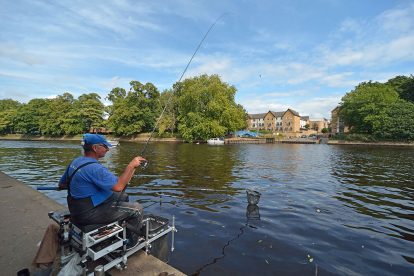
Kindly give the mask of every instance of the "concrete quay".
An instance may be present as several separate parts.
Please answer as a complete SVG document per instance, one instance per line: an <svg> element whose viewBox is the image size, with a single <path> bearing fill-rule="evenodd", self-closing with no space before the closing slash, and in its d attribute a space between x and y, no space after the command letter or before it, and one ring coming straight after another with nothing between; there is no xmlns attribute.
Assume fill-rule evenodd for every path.
<svg viewBox="0 0 414 276"><path fill-rule="evenodd" d="M0 228L0 266L2 275L16 275L17 271L26 268L31 268L32 261L36 254L38 248L37 245L42 238L49 223L55 223L48 216L48 212L66 208L23 183L1 172L0 173L0 217L1 221ZM128 258L127 270L119 271L113 269L109 272L113 275L177 275L175 276L186 275L181 272L156 258L143 252L136 252L138 253Z"/></svg>

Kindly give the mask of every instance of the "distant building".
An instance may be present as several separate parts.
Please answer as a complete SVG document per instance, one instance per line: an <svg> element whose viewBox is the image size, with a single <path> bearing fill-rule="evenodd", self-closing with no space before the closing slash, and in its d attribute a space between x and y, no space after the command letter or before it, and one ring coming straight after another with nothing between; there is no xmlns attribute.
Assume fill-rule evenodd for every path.
<svg viewBox="0 0 414 276"><path fill-rule="evenodd" d="M300 119L300 129L305 129L305 127L307 124L310 128L309 120L309 116L301 116Z"/></svg>
<svg viewBox="0 0 414 276"><path fill-rule="evenodd" d="M265 129L264 122L264 118L266 114L267 113L262 113L258 114L248 114L248 129L253 130L261 130Z"/></svg>
<svg viewBox="0 0 414 276"><path fill-rule="evenodd" d="M267 113L257 114L248 114L248 126L250 130L267 130L280 133L295 132L300 132L300 117L299 113L291 109L287 109L286 111L268 111Z"/></svg>
<svg viewBox="0 0 414 276"><path fill-rule="evenodd" d="M92 127L89 129L89 133L106 134L111 134L112 132L113 131L104 127Z"/></svg>
<svg viewBox="0 0 414 276"><path fill-rule="evenodd" d="M331 132L333 134L345 133L349 132L349 127L347 126L345 126L344 122L340 115L340 106L336 106L331 112L331 124L330 122Z"/></svg>
<svg viewBox="0 0 414 276"><path fill-rule="evenodd" d="M309 121L310 129L314 130L318 132L320 132L325 128L327 129L329 126L329 121L327 119L323 118L321 119L310 119Z"/></svg>

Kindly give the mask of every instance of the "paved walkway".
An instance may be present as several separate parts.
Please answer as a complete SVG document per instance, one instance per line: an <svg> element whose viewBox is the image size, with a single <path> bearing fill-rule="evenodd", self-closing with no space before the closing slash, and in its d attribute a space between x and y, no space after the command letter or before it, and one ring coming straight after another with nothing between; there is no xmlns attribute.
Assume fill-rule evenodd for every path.
<svg viewBox="0 0 414 276"><path fill-rule="evenodd" d="M63 209L63 207L54 201L24 184L0 172L0 218L1 222L0 227L0 266L2 275L16 275L16 272L24 268L29 268L32 261L37 251L37 244L42 238L47 225L52 222L48 217L48 211Z"/></svg>
<svg viewBox="0 0 414 276"><path fill-rule="evenodd" d="M30 268L31 263L37 251L37 244L42 238L48 224L53 222L48 217L48 212L63 209L64 207L23 183L1 172L0 173L0 262L1 275L16 275L16 272L24 268ZM164 271L169 275L173 274L177 276L184 274L170 266L151 256L144 254L136 254L128 259L128 269L118 275L158 275Z"/></svg>

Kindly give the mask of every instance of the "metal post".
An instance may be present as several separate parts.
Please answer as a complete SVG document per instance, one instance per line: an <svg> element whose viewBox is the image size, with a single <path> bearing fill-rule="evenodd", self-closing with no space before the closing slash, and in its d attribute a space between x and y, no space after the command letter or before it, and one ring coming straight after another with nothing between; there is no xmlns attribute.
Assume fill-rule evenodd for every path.
<svg viewBox="0 0 414 276"><path fill-rule="evenodd" d="M126 221L123 221L122 223L123 231L123 235L122 233L123 239L123 251L126 252Z"/></svg>
<svg viewBox="0 0 414 276"><path fill-rule="evenodd" d="M173 226L172 235L172 241L171 252L175 251L174 250L174 242L175 226L175 217L173 214L173 223L172 228Z"/></svg>
<svg viewBox="0 0 414 276"><path fill-rule="evenodd" d="M83 275L86 276L87 268L86 263L87 259L87 235L86 233L82 233L82 261L83 271Z"/></svg>
<svg viewBox="0 0 414 276"><path fill-rule="evenodd" d="M149 236L149 223L150 219L148 217L146 224L146 252L148 255L149 249L149 242L148 244Z"/></svg>
<svg viewBox="0 0 414 276"><path fill-rule="evenodd" d="M97 265L99 266L95 267L94 272L94 276L103 276L105 275L104 266L102 265Z"/></svg>

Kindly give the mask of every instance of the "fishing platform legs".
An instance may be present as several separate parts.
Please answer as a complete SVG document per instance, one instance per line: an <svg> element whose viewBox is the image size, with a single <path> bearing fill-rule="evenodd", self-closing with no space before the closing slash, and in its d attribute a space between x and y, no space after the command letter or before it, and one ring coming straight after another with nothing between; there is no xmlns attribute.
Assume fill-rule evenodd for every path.
<svg viewBox="0 0 414 276"><path fill-rule="evenodd" d="M172 232L172 242L171 251L174 251L174 234L177 230L175 227L175 219L173 215L171 227L168 219L157 216L151 215L144 216L143 223L143 228L139 229L140 235L138 242L134 245L129 245L126 233L126 227L125 222L115 222L105 225L88 225L83 227L79 227L71 223L69 211L61 211L49 212L49 217L56 222L59 226L60 261L62 270L69 269L78 269L82 275L104 275L104 273L114 267L121 270L126 268L128 258L141 249L145 249L146 253L150 253L152 245L155 241L164 237L170 232Z"/></svg>

